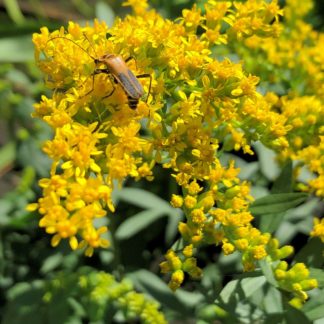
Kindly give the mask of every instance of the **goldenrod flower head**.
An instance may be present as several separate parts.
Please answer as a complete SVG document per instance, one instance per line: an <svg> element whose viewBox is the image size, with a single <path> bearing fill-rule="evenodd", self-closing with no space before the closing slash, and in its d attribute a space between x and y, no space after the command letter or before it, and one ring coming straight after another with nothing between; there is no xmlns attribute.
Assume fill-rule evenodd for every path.
<svg viewBox="0 0 324 324"><path fill-rule="evenodd" d="M184 272L181 270L176 270L176 271L172 273L170 282L168 284L170 288L174 291L178 289L181 285L184 279Z"/></svg>
<svg viewBox="0 0 324 324"><path fill-rule="evenodd" d="M182 254L183 252L183 255L187 258L192 257L193 253L193 245L191 244L189 245L188 245L184 248Z"/></svg>
<svg viewBox="0 0 324 324"><path fill-rule="evenodd" d="M173 194L171 200L171 205L175 208L181 208L183 204L183 198L181 196Z"/></svg>
<svg viewBox="0 0 324 324"><path fill-rule="evenodd" d="M195 209L191 211L190 216L193 223L200 225L205 222L207 218L203 210L201 209Z"/></svg>
<svg viewBox="0 0 324 324"><path fill-rule="evenodd" d="M309 271L303 263L297 263L289 269L287 263L282 260L276 267L274 272L275 276L278 281L279 287L287 291L292 292L295 297L289 302L295 307L300 308L305 301L307 300L308 296L306 291L314 288L318 286L317 280L309 278Z"/></svg>
<svg viewBox="0 0 324 324"><path fill-rule="evenodd" d="M235 248L233 244L229 243L225 243L222 245L222 249L225 255L227 255L232 254L235 250Z"/></svg>
<svg viewBox="0 0 324 324"><path fill-rule="evenodd" d="M189 209L193 209L197 203L197 201L196 197L195 197L188 195L184 198L184 203L185 207Z"/></svg>
<svg viewBox="0 0 324 324"><path fill-rule="evenodd" d="M249 0L245 2L207 1L204 12L197 6L183 10L182 17L174 21L168 20L149 8L146 0L128 0L123 5L132 7L134 13L116 21L112 27L97 21L83 27L70 21L67 31L63 28L50 33L46 27L33 36L36 60L45 77L46 86L55 90L52 98L42 97L40 103L36 104L34 116L43 120L53 129L54 137L44 143L44 151L53 161L49 177L39 181L44 194L36 204L28 206L31 211L37 209L41 215L40 226L52 235L52 245L56 246L63 239L67 239L72 249L84 248L86 255L91 256L97 248L110 245L104 234L108 228L95 226L97 219L115 211L111 197L115 182L121 184L128 178L153 180L154 167L158 164L169 169L184 195L172 195L171 204L177 208L183 208L186 220L178 225L178 229L187 247L178 253L170 249L161 265L162 272L171 274L170 287L175 291L184 281L184 267L192 277L200 277L201 271L192 255L192 249L204 244L222 244L224 254L232 254L237 248L242 254L242 261L245 272L255 269L257 261L267 257L272 261L279 260L292 252L290 247L282 247L268 234L262 233L251 225L253 217L248 207L253 198L249 194L250 185L237 177L240 171L232 160L224 166L219 158L221 153L232 150L253 155L252 143L257 140L277 151L281 160L291 158L302 161L319 176L307 184L316 194L324 196L324 171L322 158L324 150L324 136L320 134L323 106L320 98L324 98L320 67L322 60L320 46L310 45L303 51L305 43L314 44L319 35L313 33L307 24L296 22L289 45L279 18L283 13L276 1ZM235 51L250 49L262 52L273 66L293 67L296 54L292 49L297 46L299 63L310 77L304 86L311 93L301 98L290 93L280 98L274 94L262 95L257 88L261 79L245 70L241 62L215 58L214 52L223 53L223 45L236 46ZM305 299L303 287L314 286L308 277L307 269L297 265L288 270L280 263L276 269L283 288ZM135 75L130 84L138 82L143 88L143 98L135 98L119 73L127 70ZM125 62L124 70L116 72L110 54ZM134 313L143 305L143 298L134 300ZM318 225L313 232L313 236L322 236ZM268 71L274 81L281 76ZM149 78L135 78L139 74L150 74ZM122 288L118 288L111 293L121 295ZM134 57L136 62L126 61L127 57ZM295 2L291 0L289 5L293 8Z"/></svg>
<svg viewBox="0 0 324 324"><path fill-rule="evenodd" d="M314 227L310 234L313 237L319 237L323 243L324 241L324 218L322 219L316 218L315 216L314 221Z"/></svg>

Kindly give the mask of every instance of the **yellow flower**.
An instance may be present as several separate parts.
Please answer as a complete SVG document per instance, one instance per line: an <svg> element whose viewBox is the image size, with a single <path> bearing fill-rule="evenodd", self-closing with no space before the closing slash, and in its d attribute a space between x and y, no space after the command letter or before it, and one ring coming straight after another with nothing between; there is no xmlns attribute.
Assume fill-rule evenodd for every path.
<svg viewBox="0 0 324 324"><path fill-rule="evenodd" d="M324 241L324 219L314 218L314 227L310 234L313 237L319 237L323 243Z"/></svg>
<svg viewBox="0 0 324 324"><path fill-rule="evenodd" d="M224 254L232 254L236 249L241 253L243 267L246 271L255 269L258 260L277 261L292 252L292 246L281 247L268 233L262 233L251 224L253 217L248 208L252 199L249 192L250 185L238 178L240 170L231 161L225 165L220 158L222 152L233 151L253 155L252 142L259 141L277 151L280 161L290 158L301 161L319 176L307 184L317 195L324 195L323 147L324 141L322 120L324 91L321 72L323 38L306 24L289 17L291 25L287 33L279 17L283 14L276 1L249 0L245 2L207 1L204 12L195 5L190 9L183 10L182 17L174 21L168 20L149 8L146 0L128 0L123 5L132 7L134 14L116 20L111 28L97 21L84 27L71 22L66 30L62 29L50 33L46 27L33 36L37 64L45 76L45 82L48 87L56 90L51 98L42 97L40 103L36 104L34 116L43 120L53 129L54 137L44 143L44 152L53 160L50 176L39 181L43 194L37 203L28 208L38 210L41 215L40 226L53 235L52 244L56 246L63 239L67 239L72 249L84 248L86 255L91 256L98 247L106 248L110 242L104 237L107 227L97 227L95 219L106 216L108 210L115 212L111 197L115 183L121 184L128 178L153 180L154 166L159 165L169 170L183 194L173 195L170 203L177 208L183 208L185 219L177 226L186 247L177 251L169 250L161 266L162 272L171 274L170 286L174 291L183 283L185 272L197 279L202 273L192 255L192 249L198 250L202 245L222 244ZM307 77L305 82L296 81L307 93L299 98L297 86L283 98L270 93L264 97L257 87L262 80L264 69L271 82L286 82L286 72L275 74L275 67L291 70L301 68ZM127 62L127 67L135 74L149 74L151 78L136 78L144 90L144 98L130 98L138 100L136 110L129 106L129 84L101 59L107 53L118 55L123 59L134 57L136 62ZM303 302L306 288L316 285L308 276L307 270L295 265L291 270L276 268L281 286ZM267 57L269 68L261 67L260 78L244 70L259 64L259 58ZM251 51L255 52L241 62L219 57L230 57L226 51L233 49L238 56ZM320 229L314 227L314 236L320 236ZM291 0L289 6L294 9L295 3ZM139 299L135 307L142 307ZM303 12L309 7L305 4Z"/></svg>

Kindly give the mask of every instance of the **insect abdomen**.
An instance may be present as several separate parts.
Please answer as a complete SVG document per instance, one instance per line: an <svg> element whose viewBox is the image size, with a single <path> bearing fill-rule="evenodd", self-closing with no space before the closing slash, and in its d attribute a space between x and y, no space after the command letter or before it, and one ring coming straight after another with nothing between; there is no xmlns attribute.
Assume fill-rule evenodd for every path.
<svg viewBox="0 0 324 324"><path fill-rule="evenodd" d="M131 96L127 96L128 100L128 104L131 109L136 109L137 107L137 105L139 101L138 99L130 97Z"/></svg>
<svg viewBox="0 0 324 324"><path fill-rule="evenodd" d="M142 86L137 79L133 73L129 70L128 69L127 74L123 73L119 73L117 76L119 82L125 91L128 96L128 97L139 100L143 95L144 93Z"/></svg>

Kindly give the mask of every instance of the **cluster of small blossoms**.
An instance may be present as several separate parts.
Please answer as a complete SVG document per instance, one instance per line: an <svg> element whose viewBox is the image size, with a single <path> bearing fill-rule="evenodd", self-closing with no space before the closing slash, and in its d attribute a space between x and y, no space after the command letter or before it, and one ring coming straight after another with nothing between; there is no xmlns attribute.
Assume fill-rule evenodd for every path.
<svg viewBox="0 0 324 324"><path fill-rule="evenodd" d="M306 291L313 289L317 287L317 281L314 279L309 279L310 272L303 263L295 263L288 271L288 265L285 261L281 261L275 268L274 273L279 286L282 290L287 291L293 293L294 298L290 300L290 304L295 307L298 308L302 307L303 303L307 300L308 296Z"/></svg>
<svg viewBox="0 0 324 324"><path fill-rule="evenodd" d="M107 315L107 310L121 311L125 318L126 322L139 320L143 323L152 323L163 324L167 322L162 312L159 311L160 305L156 302L147 298L142 294L135 292L132 283L126 280L119 282L110 274L102 272L90 272L81 270L80 272L70 275L63 274L54 279L48 284L47 291L43 299L46 302L51 302L55 297L64 295L64 290L69 290L69 296L74 298L87 309L87 313L92 321L96 321L103 318Z"/></svg>
<svg viewBox="0 0 324 324"><path fill-rule="evenodd" d="M311 233L309 234L313 237L319 237L324 244L324 219L314 218L314 227Z"/></svg>
<svg viewBox="0 0 324 324"><path fill-rule="evenodd" d="M297 0L288 0L286 4L283 20L279 24L280 35L276 38L272 37L267 38L256 35L246 38L240 42L233 42L229 44L244 61L246 69L252 73L258 73L262 79L261 86L267 89L276 89L279 95L267 94L268 101L272 106L272 111L278 111L285 120L287 147L283 149L279 148L278 153L278 160L283 161L290 159L299 161L298 167L305 165L317 178L308 181L307 185L300 185L303 189L313 192L320 197L324 197L324 178L323 174L324 166L323 150L324 122L324 73L323 69L324 61L324 33L316 31L304 21L304 17L313 8L313 2L309 0L301 2Z"/></svg>
<svg viewBox="0 0 324 324"><path fill-rule="evenodd" d="M182 250L177 252L170 250L166 256L166 261L162 262L161 267L163 273L171 273L171 279L169 285L172 289L178 288L184 280L184 273L187 273L191 278L196 279L200 277L202 270L197 267L196 260L193 256L194 251L205 245L221 245L225 256L238 250L242 255L242 263L245 271L255 270L256 262L268 256L268 260L276 261L287 257L293 252L293 248L290 246L279 247L279 242L268 233L262 233L250 224L253 218L248 209L248 205L252 198L249 194L249 188L248 184L244 182L240 183L236 177L237 169L232 169L227 175L223 182L222 186L218 184L214 184L212 190L201 193L202 189L194 180L187 186L183 186L184 192L183 197L178 195L172 195L171 205L176 208L182 208L185 213L187 219L186 223L181 222L179 225L179 231L186 245ZM217 176L221 177L221 170L219 167ZM217 208L214 207L217 200Z"/></svg>
<svg viewBox="0 0 324 324"><path fill-rule="evenodd" d="M90 300L101 305L106 305L108 300L116 305L115 307L122 311L127 321L128 320L139 318L142 323L155 323L162 324L167 323L162 312L158 312L159 305L157 302L148 299L142 294L135 292L132 285L129 281L125 280L119 283L115 281L112 281L112 276L106 273L101 273L96 275L94 288L91 293Z"/></svg>
<svg viewBox="0 0 324 324"><path fill-rule="evenodd" d="M174 21L167 20L152 10L148 10L146 1L133 0L124 4L132 6L135 14L116 20L111 28L95 20L93 27L70 23L68 28L50 33L46 27L32 37L36 47L36 61L45 75L46 84L55 91L51 99L43 97L41 103L35 106L35 115L49 124L54 129L54 139L45 143L44 150L54 160L50 178L41 181L44 196L31 208L38 209L42 216L40 224L49 233L54 234L52 244L56 245L63 238L69 238L72 249L86 247L86 254L91 255L94 247L107 246L108 242L100 236L107 228L95 228L94 219L105 215L104 210L115 211L110 196L115 182L121 183L128 178L153 180L153 169L156 163L170 169L184 196L173 196L171 205L184 209L187 222L180 223L178 227L186 246L180 251L169 251L161 271L172 274L170 285L173 290L180 286L186 273L197 279L202 273L194 256L201 245L221 244L225 254L230 254L237 250L241 252L245 270L254 270L257 261L269 256L273 260L282 259L292 252L291 246L279 248L278 242L267 233L262 233L251 225L249 184L238 179L239 171L232 162L223 166L219 159L221 152L234 150L253 155L250 142L258 140L270 147L282 150L290 146L286 136L291 128L285 116L272 109L272 103L257 91L258 77L245 73L240 63L234 63L227 58L215 59L214 53L230 40L251 37L270 37L277 34L280 26L278 18L282 13L276 1L250 0L243 3L207 0L204 13L195 6L190 10L184 10L182 17ZM149 88L149 79L139 79L148 97L147 103L141 100L133 111L129 108L126 93L120 85L113 85L111 74L101 73L91 77L96 67L94 59L108 53L118 54L124 58L135 57L137 62L128 66L135 73L150 73L153 87Z"/></svg>

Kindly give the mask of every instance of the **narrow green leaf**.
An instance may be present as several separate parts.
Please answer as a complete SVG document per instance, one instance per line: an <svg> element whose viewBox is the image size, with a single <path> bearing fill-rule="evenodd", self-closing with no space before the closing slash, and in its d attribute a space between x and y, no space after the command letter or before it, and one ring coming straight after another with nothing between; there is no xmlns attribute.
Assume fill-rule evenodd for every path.
<svg viewBox="0 0 324 324"><path fill-rule="evenodd" d="M271 193L273 194L284 193L288 193L292 192L293 184L293 175L292 162L290 159L284 166L280 174L274 183L271 189Z"/></svg>
<svg viewBox="0 0 324 324"><path fill-rule="evenodd" d="M302 311L295 308L288 304L284 306L286 310L284 314L286 322L284 323L291 324L301 323L304 324L312 324L312 320L311 322Z"/></svg>
<svg viewBox="0 0 324 324"><path fill-rule="evenodd" d="M303 204L287 212L285 219L286 220L295 223L300 220L303 220L313 214L315 209L318 208L319 202L320 204L320 199L316 198L312 198Z"/></svg>
<svg viewBox="0 0 324 324"><path fill-rule="evenodd" d="M308 241L308 242L296 255L294 259L297 262L301 262L305 263L309 266L316 268L320 268L322 267L324 263L324 259L322 254L323 250L323 244L319 238L313 238Z"/></svg>
<svg viewBox="0 0 324 324"><path fill-rule="evenodd" d="M314 321L317 320L324 319L324 306L323 308L324 300L324 290L322 290L318 289L314 295L312 296L310 300L306 302L302 308L302 310L306 315L309 319ZM322 321L317 321L318 324L322 323Z"/></svg>
<svg viewBox="0 0 324 324"><path fill-rule="evenodd" d="M108 26L110 27L113 25L115 18L115 14L111 7L106 3L101 1L100 1L96 4L95 9L95 14L98 19L101 20L105 21Z"/></svg>
<svg viewBox="0 0 324 324"><path fill-rule="evenodd" d="M138 213L126 220L119 226L116 232L116 238L120 240L123 240L128 239L133 236L140 232L142 230L146 228L152 223L158 219L165 216L164 212L160 210L156 210L150 209Z"/></svg>
<svg viewBox="0 0 324 324"><path fill-rule="evenodd" d="M306 313L307 317L312 321L319 320L321 320L321 322L316 322L319 324L324 323L324 310L323 303L321 303L321 304L316 307L315 307L311 310L307 312ZM315 322L311 322L309 323L313 323Z"/></svg>
<svg viewBox="0 0 324 324"><path fill-rule="evenodd" d="M62 262L63 258L62 254L58 253L56 254L55 254L46 258L42 266L40 271L42 274L46 274L51 271L52 271L59 266Z"/></svg>
<svg viewBox="0 0 324 324"><path fill-rule="evenodd" d="M263 232L273 233L276 229L277 230L281 223L285 215L285 213L271 213L269 214L261 215L260 218L260 230Z"/></svg>
<svg viewBox="0 0 324 324"><path fill-rule="evenodd" d="M263 303L267 314L271 314L272 313L274 314L283 312L282 298L282 294L279 290L272 286L268 286L265 295Z"/></svg>
<svg viewBox="0 0 324 324"><path fill-rule="evenodd" d="M289 244L293 238L299 231L296 225L292 223L285 221L283 221L280 225L279 229L276 232L276 237L282 245Z"/></svg>
<svg viewBox="0 0 324 324"><path fill-rule="evenodd" d="M134 188L123 188L123 189L115 193L117 199L120 199L137 206L146 209L158 209L170 212L170 208L173 210L169 203L157 196L148 191L142 189Z"/></svg>
<svg viewBox="0 0 324 324"><path fill-rule="evenodd" d="M263 186L252 186L251 189L251 195L255 198L253 199L258 199L266 196L269 195L269 190Z"/></svg>
<svg viewBox="0 0 324 324"><path fill-rule="evenodd" d="M222 290L220 294L221 301L226 304L229 303L230 299L232 298L239 286L239 280L233 280L226 284L226 285Z"/></svg>
<svg viewBox="0 0 324 324"><path fill-rule="evenodd" d="M84 307L77 299L73 297L69 297L67 300L67 303L71 308L73 310L73 314L78 317L84 317L88 314L87 313Z"/></svg>
<svg viewBox="0 0 324 324"><path fill-rule="evenodd" d="M174 293L171 290L162 280L151 272L143 269L127 274L127 275L138 289L147 293L150 295L163 305L171 309L176 311L177 313L181 313L187 316L194 316L194 309L192 306L188 307L179 300L178 296L178 292Z"/></svg>
<svg viewBox="0 0 324 324"><path fill-rule="evenodd" d="M304 193L284 193L280 194L271 194L265 197L260 198L256 200L252 205L251 203L250 209L251 213L256 216L264 214L281 213L302 203L308 198L308 194Z"/></svg>
<svg viewBox="0 0 324 324"><path fill-rule="evenodd" d="M316 279L318 282L319 288L324 288L324 270L319 268L309 268L310 272L310 277ZM324 300L323 301L324 303Z"/></svg>
<svg viewBox="0 0 324 324"><path fill-rule="evenodd" d="M278 285L278 284L274 276L272 268L270 263L265 260L262 260L258 262L261 268L262 272L264 275L266 279L272 286L277 287Z"/></svg>
<svg viewBox="0 0 324 324"><path fill-rule="evenodd" d="M9 38L4 38L0 39L0 62L21 62L32 61L34 58L34 49L30 35L26 36L22 36Z"/></svg>
<svg viewBox="0 0 324 324"><path fill-rule="evenodd" d="M12 164L15 159L16 155L16 146L14 142L10 142L0 149L0 170L1 170L11 164Z"/></svg>
<svg viewBox="0 0 324 324"><path fill-rule="evenodd" d="M182 250L185 246L185 242L183 238L180 238L176 241L175 241L171 248L172 250L177 251Z"/></svg>
<svg viewBox="0 0 324 324"><path fill-rule="evenodd" d="M21 24L23 23L25 19L21 11L18 3L17 0L4 0L4 3L8 14L13 21L17 24Z"/></svg>
<svg viewBox="0 0 324 324"><path fill-rule="evenodd" d="M276 161L276 155L273 150L266 148L262 143L258 142L254 144L254 147L257 153L259 160L260 164L260 168L264 176L269 180L273 180L277 178L280 172L280 170Z"/></svg>
<svg viewBox="0 0 324 324"><path fill-rule="evenodd" d="M182 211L174 209L174 211L175 213L168 216L168 221L165 233L165 237L166 243L170 243L174 242L174 238L175 238L178 232L178 226L179 222L183 219Z"/></svg>
<svg viewBox="0 0 324 324"><path fill-rule="evenodd" d="M239 175L238 175L241 180L250 180L256 173L259 169L259 163L257 162L249 162L251 163L247 163L244 167L240 167L240 171Z"/></svg>
<svg viewBox="0 0 324 324"><path fill-rule="evenodd" d="M250 297L252 295L258 290L262 287L263 287L266 282L266 280L265 276L257 276L259 277L250 278L246 278L242 279L240 284L244 293L246 298Z"/></svg>

